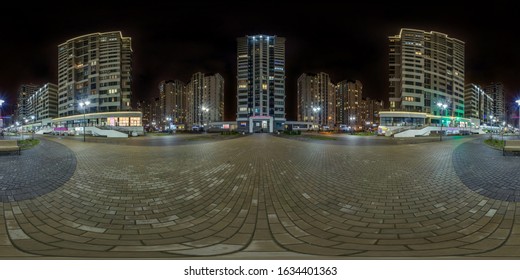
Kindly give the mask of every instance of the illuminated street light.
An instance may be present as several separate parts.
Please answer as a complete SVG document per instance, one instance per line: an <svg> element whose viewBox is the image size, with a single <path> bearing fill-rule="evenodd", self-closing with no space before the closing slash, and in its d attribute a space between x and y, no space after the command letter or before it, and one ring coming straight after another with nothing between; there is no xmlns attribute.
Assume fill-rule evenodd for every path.
<svg viewBox="0 0 520 280"><path fill-rule="evenodd" d="M515 101L517 104L518 106L519 104L519 112L518 123L519 137L520 135L520 99Z"/></svg>
<svg viewBox="0 0 520 280"><path fill-rule="evenodd" d="M0 130L3 127L4 123L3 124L2 111L2 106L5 101L1 99L0 100Z"/></svg>
<svg viewBox="0 0 520 280"><path fill-rule="evenodd" d="M81 102L78 104L82 107L83 107L84 114L83 123L83 133L84 137L83 137L84 142L86 142L86 132L85 128L86 124L86 107L91 103L89 102L91 101L87 100L83 102Z"/></svg>
<svg viewBox="0 0 520 280"><path fill-rule="evenodd" d="M204 128L205 124L204 123L206 114L209 112L209 108L204 106L202 106L202 115L203 113L202 120L202 126L204 129L205 132L206 130L205 126ZM209 126L209 123L208 124Z"/></svg>
<svg viewBox="0 0 520 280"><path fill-rule="evenodd" d="M349 123L351 135L352 133L353 135L355 130L356 132L356 121L355 123L356 118L355 116L351 116L350 118L349 116ZM353 126L352 124L353 122Z"/></svg>
<svg viewBox="0 0 520 280"><path fill-rule="evenodd" d="M314 125L315 127L317 123L316 119L317 120L316 114L322 109L319 107L312 107L312 109L314 113L314 117L313 119ZM319 127L319 124L318 125Z"/></svg>
<svg viewBox="0 0 520 280"><path fill-rule="evenodd" d="M23 130L19 130L22 132L20 132L21 134L21 140L23 140ZM18 127L20 126L20 123L18 122L15 123L16 125L18 131ZM23 125L22 128L23 129Z"/></svg>
<svg viewBox="0 0 520 280"><path fill-rule="evenodd" d="M442 141L443 127L443 119L442 121L443 110L447 110L446 109L448 105L444 103L438 102L437 105L440 109L440 118L441 124L440 137L440 141Z"/></svg>

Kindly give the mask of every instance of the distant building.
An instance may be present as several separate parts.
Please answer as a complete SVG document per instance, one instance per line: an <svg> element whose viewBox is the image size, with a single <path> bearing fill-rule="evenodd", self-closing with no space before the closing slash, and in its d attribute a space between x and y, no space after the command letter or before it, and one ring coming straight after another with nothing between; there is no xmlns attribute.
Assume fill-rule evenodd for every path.
<svg viewBox="0 0 520 280"><path fill-rule="evenodd" d="M160 128L161 123L164 118L162 114L161 106L161 102L159 97L152 99L152 101L150 107L150 121L151 127L155 130L161 129Z"/></svg>
<svg viewBox="0 0 520 280"><path fill-rule="evenodd" d="M505 92L504 87L502 83L492 83L484 87L484 91L492 98L493 102L492 110L493 120L496 122L501 122L506 121L506 109Z"/></svg>
<svg viewBox="0 0 520 280"><path fill-rule="evenodd" d="M441 111L436 104L440 102L449 105L443 115L454 117L464 117L464 85L465 68L464 61L465 55L464 42L442 33L432 31L428 32L421 30L403 28L398 35L389 36L389 106L391 111L423 112L439 116Z"/></svg>
<svg viewBox="0 0 520 280"><path fill-rule="evenodd" d="M338 124L344 124L353 127L363 127L364 123L362 115L362 100L363 84L359 81L346 80L339 82L336 86L336 112L337 120L336 120Z"/></svg>
<svg viewBox="0 0 520 280"><path fill-rule="evenodd" d="M297 121L304 122L311 122L316 125L334 127L336 118L335 117L335 87L332 83L328 74L321 72L317 74L309 74L305 73L300 76L297 81L297 110L298 112Z"/></svg>
<svg viewBox="0 0 520 280"><path fill-rule="evenodd" d="M54 118L58 117L58 100L57 85L52 83L47 83L34 92L34 93L27 98L27 118L32 118L33 115L35 121L40 121L46 119Z"/></svg>
<svg viewBox="0 0 520 280"><path fill-rule="evenodd" d="M241 37L237 39L237 121L239 130L251 132L272 132L276 130L282 130L286 121L285 114L285 38L276 36L257 35Z"/></svg>
<svg viewBox="0 0 520 280"><path fill-rule="evenodd" d="M41 86L32 84L24 84L19 87L17 97L17 109L16 107L15 117L16 121L20 122L21 123L26 118L30 116L30 113L28 109L27 102L28 98L34 94Z"/></svg>
<svg viewBox="0 0 520 280"><path fill-rule="evenodd" d="M151 122L151 103L144 100L142 100L137 103L137 110L141 112L142 114L142 123L144 127L149 127L149 126Z"/></svg>
<svg viewBox="0 0 520 280"><path fill-rule="evenodd" d="M363 130L374 129L380 124L380 120L379 113L384 107L384 102L381 100L376 100L372 99L368 98L363 98L359 107L359 112L358 116L360 121L356 123L358 125L358 129L362 128Z"/></svg>
<svg viewBox="0 0 520 280"><path fill-rule="evenodd" d="M62 117L79 114L84 112L79 103L87 100L91 102L85 110L90 113L123 111L131 109L132 81L132 50L130 37L124 37L119 30L114 32L88 34L70 39L58 46L58 115Z"/></svg>
<svg viewBox="0 0 520 280"><path fill-rule="evenodd" d="M182 81L176 80L169 80L167 81L161 81L159 85L159 92L161 112L161 118L160 125L164 127L164 126L168 126L171 124L186 124L187 113L188 109L188 101L186 89L186 85Z"/></svg>
<svg viewBox="0 0 520 280"><path fill-rule="evenodd" d="M479 85L473 84L467 84L465 87L465 113L464 117L472 120L475 125L480 125L480 123L488 123L491 121L490 118L493 114L493 106L494 102L492 97L483 90Z"/></svg>
<svg viewBox="0 0 520 280"><path fill-rule="evenodd" d="M187 86L187 120L188 126L206 126L211 122L222 122L224 119L224 79L219 73L207 75L198 71L197 73L193 74L191 79Z"/></svg>

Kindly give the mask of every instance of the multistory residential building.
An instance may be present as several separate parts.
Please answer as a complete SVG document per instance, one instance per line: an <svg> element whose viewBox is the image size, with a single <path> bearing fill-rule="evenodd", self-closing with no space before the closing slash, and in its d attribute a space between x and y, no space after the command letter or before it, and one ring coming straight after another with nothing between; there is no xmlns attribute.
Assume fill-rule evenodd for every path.
<svg viewBox="0 0 520 280"><path fill-rule="evenodd" d="M130 37L124 37L120 31L95 33L80 36L70 39L58 46L58 116L63 117L81 113L86 109L89 113L123 111L131 109L132 82L132 50ZM80 101L91 101L87 108L81 108Z"/></svg>
<svg viewBox="0 0 520 280"><path fill-rule="evenodd" d="M198 71L197 73L193 74L191 79L187 86L187 123L193 127L196 126L202 126L206 127L210 122L218 122L223 121L224 115L224 79L219 73L207 75Z"/></svg>
<svg viewBox="0 0 520 280"><path fill-rule="evenodd" d="M493 98L482 89L479 85L473 84L467 84L465 87L465 113L464 117L471 120L475 125L479 125L481 121L482 122L489 122L491 117L493 114L493 106L494 102Z"/></svg>
<svg viewBox="0 0 520 280"><path fill-rule="evenodd" d="M364 125L362 114L361 106L362 102L362 98L363 86L361 82L357 80L354 81L350 80L343 80L336 85L336 121L338 125L343 124L353 127L355 126L359 127Z"/></svg>
<svg viewBox="0 0 520 280"><path fill-rule="evenodd" d="M362 99L358 116L359 116L360 122L357 123L358 127L357 128L358 130L361 126L365 130L371 130L376 128L380 123L379 113L384 107L384 102L381 100L375 100L367 97Z"/></svg>
<svg viewBox="0 0 520 280"><path fill-rule="evenodd" d="M237 38L237 124L239 130L251 132L272 132L276 130L282 130L286 120L285 115L285 38L276 36L256 35Z"/></svg>
<svg viewBox="0 0 520 280"><path fill-rule="evenodd" d="M297 81L297 110L298 114L297 119L298 121L311 122L316 125L334 127L336 119L335 104L335 87L332 83L328 74L322 72L317 74L313 74L305 73L300 76Z"/></svg>
<svg viewBox="0 0 520 280"><path fill-rule="evenodd" d="M453 117L464 117L464 78L465 74L464 65L465 50L463 41L450 37L445 34L433 31L429 32L421 30L403 28L398 35L389 36L389 91L390 111L422 112L440 116L441 111L436 103L444 103L448 105L447 110L442 110L442 114Z"/></svg>
<svg viewBox="0 0 520 280"><path fill-rule="evenodd" d="M151 122L151 102L149 102L145 100L141 100L137 102L137 110L141 112L142 114L142 122L143 126L148 127L150 127L149 126Z"/></svg>
<svg viewBox="0 0 520 280"><path fill-rule="evenodd" d="M38 89L26 99L27 114L26 118L30 118L34 117L33 121L39 121L45 119L56 118L58 115L58 88L56 84L48 83Z"/></svg>
<svg viewBox="0 0 520 280"><path fill-rule="evenodd" d="M28 98L34 94L41 86L42 85L27 84L23 84L19 87L17 97L17 105L15 115L15 119L21 123L26 118L31 115L28 109L27 102Z"/></svg>
<svg viewBox="0 0 520 280"><path fill-rule="evenodd" d="M160 97L155 97L152 101L150 105L150 114L149 112L150 118L150 123L151 127L155 130L162 129L165 127L160 128L162 121L165 118L162 116L161 103Z"/></svg>
<svg viewBox="0 0 520 280"><path fill-rule="evenodd" d="M187 118L188 105L186 85L184 82L177 80L168 80L166 81L161 81L159 85L159 93L161 105L161 125L169 124L186 124Z"/></svg>
<svg viewBox="0 0 520 280"><path fill-rule="evenodd" d="M506 109L505 92L503 84L495 82L484 87L484 91L492 98L493 102L492 111L493 119L497 122L501 122L506 121Z"/></svg>

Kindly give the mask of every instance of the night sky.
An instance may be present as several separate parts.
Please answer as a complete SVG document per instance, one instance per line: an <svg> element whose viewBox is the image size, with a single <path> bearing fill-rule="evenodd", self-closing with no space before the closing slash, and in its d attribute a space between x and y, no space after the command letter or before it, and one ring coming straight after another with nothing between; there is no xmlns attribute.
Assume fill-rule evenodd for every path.
<svg viewBox="0 0 520 280"><path fill-rule="evenodd" d="M401 27L441 32L466 42L466 81L483 85L494 81L503 82L510 98L520 96L520 53L518 49L519 34L516 11L510 3L489 2L485 5L463 6L456 1L438 1L428 5L398 4L389 1L383 7L376 2L364 1L359 4L347 2L341 4L331 1L317 1L312 4L277 3L278 1L243 1L241 5L224 4L220 1L194 1L190 4L181 4L176 1L165 3L140 2L138 6L129 1L117 3L86 1L83 6L74 1L62 6L41 1L34 5L19 0L15 9L3 8L0 17L1 43L0 98L5 99L4 112L14 110L16 91L21 83L57 83L57 45L74 37L90 33L120 30L124 36L132 37L134 54L133 75L133 103L139 100L148 100L158 95L158 84L160 80L177 79L188 82L194 72L219 73L225 78L226 120L234 120L236 107L236 38L248 35L264 34L286 37L286 63L287 119L295 119L296 103L296 79L304 72L316 73L322 71L328 73L334 83L347 79L359 79L364 85L364 96L388 101L387 36L398 34Z"/></svg>

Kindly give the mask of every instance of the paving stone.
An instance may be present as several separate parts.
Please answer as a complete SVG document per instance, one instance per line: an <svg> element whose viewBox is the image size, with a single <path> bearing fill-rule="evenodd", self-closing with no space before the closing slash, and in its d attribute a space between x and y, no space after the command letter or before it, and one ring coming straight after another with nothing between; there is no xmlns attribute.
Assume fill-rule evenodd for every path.
<svg viewBox="0 0 520 280"><path fill-rule="evenodd" d="M520 162L513 156L504 157L498 152L483 145L481 137L454 138L441 142L402 145L408 141L426 141L421 139L399 140L389 138L353 137L339 135L334 143L294 140L263 134L256 134L227 141L200 142L187 144L176 135L161 141L147 137L94 143L48 137L42 137L42 145L17 158L6 156L0 163L0 170L16 169L22 164L39 169L29 174L27 169L22 170L28 177L14 176L9 189L0 190L0 246L5 247L7 254L19 255L12 245L43 257L151 258L224 257L243 256L265 258L284 256L303 258L316 257L405 257L514 257L519 255L514 250L520 243L520 219L516 213L520 212L520 185L510 175L520 169ZM54 155L39 157L50 152L65 159L61 164ZM52 169L56 168L60 173L44 173Z"/></svg>

